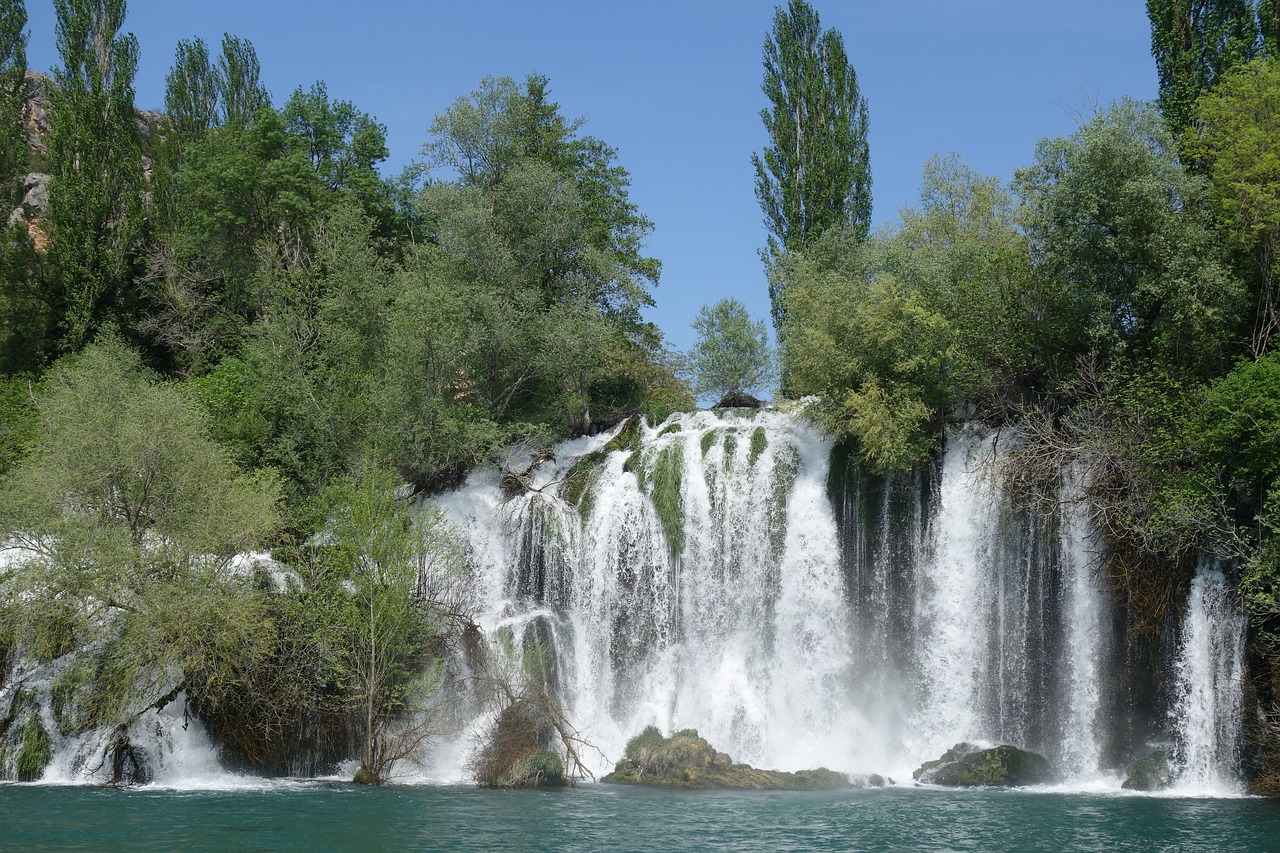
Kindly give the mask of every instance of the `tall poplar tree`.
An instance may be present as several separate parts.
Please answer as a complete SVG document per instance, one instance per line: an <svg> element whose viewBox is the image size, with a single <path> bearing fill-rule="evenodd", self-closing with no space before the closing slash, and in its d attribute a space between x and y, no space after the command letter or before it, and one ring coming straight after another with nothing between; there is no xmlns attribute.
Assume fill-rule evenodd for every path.
<svg viewBox="0 0 1280 853"><path fill-rule="evenodd" d="M27 17L24 0L0 0L0 188L7 202L18 202L21 194L20 179L26 171L27 154L21 112L25 97L26 47L27 37L25 31Z"/></svg>
<svg viewBox="0 0 1280 853"><path fill-rule="evenodd" d="M852 228L861 240L868 235L872 210L866 103L859 90L856 73L847 56L838 30L822 30L818 13L804 0L790 0L787 9L776 8L773 31L764 41L764 79L761 88L772 106L760 112L772 143L752 159L756 175L756 190L769 232L766 255L770 265L784 252L799 249L830 228ZM775 327L781 328L784 310L779 286L769 285Z"/></svg>
<svg viewBox="0 0 1280 853"><path fill-rule="evenodd" d="M142 168L140 134L135 122L133 82L138 62L138 42L132 34L119 34L126 15L126 0L55 0L57 46L63 66L53 72L59 88L55 90L49 151L51 174L49 205L58 275L56 309L61 317L62 345L78 350L126 296L141 227Z"/></svg>
<svg viewBox="0 0 1280 853"><path fill-rule="evenodd" d="M1152 27L1152 50L1159 76L1159 105L1166 122L1176 140L1193 123L1196 100L1229 71L1246 63L1268 48L1275 47L1277 3L1271 0L1147 0L1147 11Z"/></svg>

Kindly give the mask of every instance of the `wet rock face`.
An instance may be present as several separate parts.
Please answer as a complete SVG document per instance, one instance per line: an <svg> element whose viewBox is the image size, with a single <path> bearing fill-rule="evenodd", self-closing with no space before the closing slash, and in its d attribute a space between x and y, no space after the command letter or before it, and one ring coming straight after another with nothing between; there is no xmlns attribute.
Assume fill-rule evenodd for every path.
<svg viewBox="0 0 1280 853"><path fill-rule="evenodd" d="M791 773L758 769L744 764L734 764L728 754L717 751L693 729L681 730L664 739L656 727L650 726L642 734L628 741L625 757L617 763L614 772L604 777L602 782L689 789L794 790L831 790L853 787L843 774L822 768Z"/></svg>
<svg viewBox="0 0 1280 853"><path fill-rule="evenodd" d="M1122 786L1125 789L1141 791L1153 791L1165 789L1172 785L1174 774L1171 757L1172 746L1149 744L1140 751L1138 757L1127 767L1127 776Z"/></svg>
<svg viewBox="0 0 1280 853"><path fill-rule="evenodd" d="M1018 787L1045 783L1049 780L1050 770L1048 761L1044 756L1009 745L1002 745L986 749L967 743L959 743L937 760L926 762L913 773L913 779L923 783L954 787Z"/></svg>

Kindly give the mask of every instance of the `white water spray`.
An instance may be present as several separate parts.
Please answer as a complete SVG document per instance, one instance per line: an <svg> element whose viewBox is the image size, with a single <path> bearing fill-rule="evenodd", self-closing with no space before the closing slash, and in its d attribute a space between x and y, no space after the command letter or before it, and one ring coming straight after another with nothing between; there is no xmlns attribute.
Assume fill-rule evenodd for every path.
<svg viewBox="0 0 1280 853"><path fill-rule="evenodd" d="M1199 793L1235 793L1241 789L1237 768L1240 745L1240 726L1244 665L1245 618L1222 571L1209 560L1202 560L1193 579L1176 669L1177 699L1172 711L1177 745L1175 760L1175 789Z"/></svg>

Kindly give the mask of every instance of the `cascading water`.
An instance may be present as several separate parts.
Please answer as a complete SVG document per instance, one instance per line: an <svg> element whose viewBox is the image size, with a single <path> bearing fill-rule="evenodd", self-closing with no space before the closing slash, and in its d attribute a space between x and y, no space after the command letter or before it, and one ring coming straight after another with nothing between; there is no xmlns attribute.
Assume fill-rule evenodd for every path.
<svg viewBox="0 0 1280 853"><path fill-rule="evenodd" d="M853 654L849 607L825 480L830 443L794 417L770 413L749 417L701 413L677 417L661 430L647 428L640 449L604 456L576 508L551 496L554 481L567 475L571 458L543 474L536 491L502 504L493 489L478 484L443 500L469 534L479 560L490 633L548 616L547 604L563 611L565 639L553 645L561 689L576 722L594 735L605 753L616 759L627 737L650 723L665 729L692 727L740 761L795 770L852 754L860 725L851 703ZM522 542L555 540L555 556L536 556ZM595 453L606 439L601 438L568 450Z"/></svg>
<svg viewBox="0 0 1280 853"><path fill-rule="evenodd" d="M526 648L531 624L552 647L560 696L571 716L615 760L629 737L651 723L666 731L690 726L737 760L782 770L827 765L848 772L886 772L900 778L960 740L1011 742L1044 752L1076 780L1097 777L1103 760L1104 666L1113 623L1105 597L1092 581L1092 540L1086 523L1069 508L1081 486L1078 476L1063 485L1059 517L1045 520L1011 508L988 464L1006 451L998 435L968 428L949 431L940 465L889 478L868 477L847 461L833 472L831 443L796 414L724 412L678 415L661 427L644 427L637 445L608 451L608 435L563 445L556 464L536 473L532 491L503 501L493 473L474 476L465 489L440 499L470 540L479 568L487 632L507 635ZM567 502L557 481L575 481Z"/></svg>
<svg viewBox="0 0 1280 853"><path fill-rule="evenodd" d="M1176 648L1168 646L1174 689L1128 662L1123 619L1093 576L1102 549L1082 510L1086 470L1069 470L1057 489L1057 510L1045 517L1017 509L994 473L1015 437L971 427L948 429L941 454L910 472L874 477L797 413L727 411L675 415L664 424L562 443L555 461L535 466L514 495L496 471L476 471L462 489L436 498L469 543L472 585L487 652L476 658L516 666L532 652L570 720L602 751L592 770L607 771L631 737L651 723L666 731L692 727L735 760L784 771L824 766L850 773L881 773L905 782L914 768L960 741L1014 743L1047 755L1070 785L1112 785L1144 740L1173 742L1174 788L1186 793L1237 793L1245 622L1221 567L1207 560L1196 570ZM103 762L123 742L140 777L167 786L245 784L217 766L216 746L178 700L140 715L124 738L102 729L64 737L53 710L54 666L42 673L13 671L0 689L0 718L37 717L53 739L49 781L104 781L120 773ZM470 738L487 717L479 695L457 724L461 734L436 749L423 780L465 780ZM1168 700L1167 724L1124 703L1122 690ZM4 775L11 777L19 729L11 726Z"/></svg>
<svg viewBox="0 0 1280 853"><path fill-rule="evenodd" d="M1227 793L1239 791L1240 782L1237 769L1241 734L1241 704L1243 695L1245 618L1221 568L1213 560L1203 559L1197 567L1186 606L1186 614L1176 667L1176 699L1172 711L1175 739L1175 788L1194 792Z"/></svg>

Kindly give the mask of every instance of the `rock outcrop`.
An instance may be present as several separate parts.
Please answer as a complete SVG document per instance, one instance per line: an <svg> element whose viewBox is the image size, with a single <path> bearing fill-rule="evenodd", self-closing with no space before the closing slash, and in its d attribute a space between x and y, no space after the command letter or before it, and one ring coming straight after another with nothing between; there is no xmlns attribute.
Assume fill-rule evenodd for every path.
<svg viewBox="0 0 1280 853"><path fill-rule="evenodd" d="M959 743L936 760L926 762L913 773L913 779L922 783L953 787L1015 787L1041 784L1048 781L1050 773L1048 760L1044 756L1009 745L1002 745L986 748L967 743Z"/></svg>
<svg viewBox="0 0 1280 853"><path fill-rule="evenodd" d="M727 753L718 752L693 729L681 730L665 739L656 727L650 726L641 734L628 742L624 758L618 762L613 772L603 778L602 782L688 789L792 790L797 791L832 790L853 787L843 774L823 768L792 773L757 769L745 764L735 764Z"/></svg>

